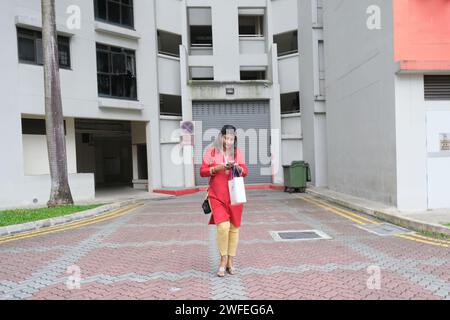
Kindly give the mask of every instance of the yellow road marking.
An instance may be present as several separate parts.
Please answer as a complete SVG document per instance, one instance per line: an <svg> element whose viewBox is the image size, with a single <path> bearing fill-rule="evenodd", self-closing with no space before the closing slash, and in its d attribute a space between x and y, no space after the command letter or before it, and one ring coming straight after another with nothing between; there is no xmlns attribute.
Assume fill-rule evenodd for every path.
<svg viewBox="0 0 450 320"><path fill-rule="evenodd" d="M442 239L437 239L429 237L423 236L419 234L415 234L412 236L419 238L424 239L422 240L427 240L441 243L445 244L449 244L450 246L450 241Z"/></svg>
<svg viewBox="0 0 450 320"><path fill-rule="evenodd" d="M446 247L450 247L450 245L443 244L435 242L423 240L419 238L414 238L413 236L399 235L395 235L398 237L410 240L421 243L430 244L430 245Z"/></svg>
<svg viewBox="0 0 450 320"><path fill-rule="evenodd" d="M34 230L26 233L22 233L14 235L7 236L0 239L0 243L7 242L14 240L33 237L46 234L53 233L59 231L63 231L91 224L100 222L114 218L125 214L132 210L137 206L132 207L128 206L128 207L120 209L111 213L96 217L85 220L78 221L67 224L60 225L46 228L38 230Z"/></svg>
<svg viewBox="0 0 450 320"><path fill-rule="evenodd" d="M363 222L345 214L340 212L329 206L326 206L309 199L308 199L304 197L299 198L307 202L323 208L336 214L343 217L362 225L363 225L367 224Z"/></svg>
<svg viewBox="0 0 450 320"><path fill-rule="evenodd" d="M129 213L133 211L144 204L138 204L136 205L132 205L103 215L88 219L67 224L45 228L40 230L30 231L30 232L7 236L0 238L0 244L16 240L30 238L38 236L76 228L112 219Z"/></svg>
<svg viewBox="0 0 450 320"><path fill-rule="evenodd" d="M355 213L348 210L343 209L329 204L319 200L319 199L312 197L307 197L312 201L314 201L322 204L326 206L330 207L343 213L346 214L350 215L367 222L373 224L377 224L379 223L375 221L360 215Z"/></svg>
<svg viewBox="0 0 450 320"><path fill-rule="evenodd" d="M133 205L135 206L130 206L117 210L113 212L96 217L85 220L73 222L74 223L65 224L28 232L15 235L7 236L3 238L0 238L0 243L7 242L14 240L33 237L66 230L101 222L103 221L112 219L126 214L130 212L141 205Z"/></svg>
<svg viewBox="0 0 450 320"><path fill-rule="evenodd" d="M363 225L365 225L364 221L374 224L378 224L379 223L354 213L347 210L332 206L324 202L319 200L314 197L307 196L305 197L300 197L300 199L325 209L357 223ZM440 240L432 238L427 237L417 234L407 235L399 234L395 236L405 239L417 242L422 243L443 247L450 247L450 241L446 240ZM363 221L358 220L359 219Z"/></svg>

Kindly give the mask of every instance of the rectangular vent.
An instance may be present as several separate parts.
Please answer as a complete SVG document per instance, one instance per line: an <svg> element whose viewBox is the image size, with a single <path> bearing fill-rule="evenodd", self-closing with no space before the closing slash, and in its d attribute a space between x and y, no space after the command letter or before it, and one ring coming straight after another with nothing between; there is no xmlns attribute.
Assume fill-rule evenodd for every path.
<svg viewBox="0 0 450 320"><path fill-rule="evenodd" d="M450 100L450 75L425 75L424 78L425 96L425 100Z"/></svg>
<svg viewBox="0 0 450 320"><path fill-rule="evenodd" d="M297 241L314 240L331 239L331 237L321 231L315 230L289 230L285 231L270 231L272 238L276 241Z"/></svg>

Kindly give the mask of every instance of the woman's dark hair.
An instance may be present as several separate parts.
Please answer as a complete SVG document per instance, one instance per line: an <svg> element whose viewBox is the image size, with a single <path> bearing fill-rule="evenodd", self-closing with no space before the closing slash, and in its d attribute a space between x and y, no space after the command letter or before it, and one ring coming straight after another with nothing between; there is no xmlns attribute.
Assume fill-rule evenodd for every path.
<svg viewBox="0 0 450 320"><path fill-rule="evenodd" d="M221 130L221 134L224 135L228 133L230 133L230 131L234 131L233 132L234 135L236 131L236 127L235 127L231 125L224 125Z"/></svg>
<svg viewBox="0 0 450 320"><path fill-rule="evenodd" d="M238 143L236 131L238 129L232 125L224 125L221 130L222 137L229 133L234 134L235 138L234 144L234 148L235 152L237 148L237 143Z"/></svg>

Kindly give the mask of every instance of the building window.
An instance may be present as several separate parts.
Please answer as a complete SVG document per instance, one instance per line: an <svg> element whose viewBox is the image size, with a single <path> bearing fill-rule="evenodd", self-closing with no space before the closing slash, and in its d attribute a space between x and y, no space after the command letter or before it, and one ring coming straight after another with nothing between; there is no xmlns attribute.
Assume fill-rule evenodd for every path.
<svg viewBox="0 0 450 320"><path fill-rule="evenodd" d="M23 118L21 119L22 127L22 134L27 135L46 135L46 128L45 119L35 119ZM64 119L64 133L66 136L66 122Z"/></svg>
<svg viewBox="0 0 450 320"><path fill-rule="evenodd" d="M100 44L97 44L97 70L98 92L99 96L120 98L127 99L137 99L136 67L135 58L135 52L132 50Z"/></svg>
<svg viewBox="0 0 450 320"><path fill-rule="evenodd" d="M280 98L281 100L281 113L284 114L295 113L299 113L300 111L300 103L299 92L293 92L289 93L281 94Z"/></svg>
<svg viewBox="0 0 450 320"><path fill-rule="evenodd" d="M159 30L157 31L158 39L158 49L160 54L162 54L172 56L179 57L179 45L181 45L182 41L181 35L176 34L167 32L165 31Z"/></svg>
<svg viewBox="0 0 450 320"><path fill-rule="evenodd" d="M276 43L278 48L278 56L282 56L291 54L299 52L298 51L298 31L296 30L275 35L274 36L274 43Z"/></svg>
<svg viewBox="0 0 450 320"><path fill-rule="evenodd" d="M214 71L213 67L190 67L190 79L193 80L214 80Z"/></svg>
<svg viewBox="0 0 450 320"><path fill-rule="evenodd" d="M325 84L325 58L324 53L325 55L324 48L324 41L319 39L318 44L318 62L319 90L319 94L321 97L325 97L326 93Z"/></svg>
<svg viewBox="0 0 450 320"><path fill-rule="evenodd" d="M94 4L95 18L97 20L132 28L134 27L133 6L133 0L94 0Z"/></svg>
<svg viewBox="0 0 450 320"><path fill-rule="evenodd" d="M323 24L323 0L315 0L316 2L317 14L316 21L319 26L322 26Z"/></svg>
<svg viewBox="0 0 450 320"><path fill-rule="evenodd" d="M200 48L212 48L213 44L212 29L212 25L211 8L188 8L188 19L189 27L190 45L191 49Z"/></svg>
<svg viewBox="0 0 450 320"><path fill-rule="evenodd" d="M266 71L264 70L242 70L241 68L240 75L240 79L241 81L252 80L266 80Z"/></svg>
<svg viewBox="0 0 450 320"><path fill-rule="evenodd" d="M19 62L24 63L28 63L40 65L43 65L43 52L42 35L41 31L38 31L21 28L17 28L18 44L18 50ZM70 55L70 38L62 36L58 36L58 46L59 64L60 68L70 68L71 64Z"/></svg>
<svg viewBox="0 0 450 320"><path fill-rule="evenodd" d="M212 47L213 43L212 42L212 30L211 26L190 26L191 44L192 47Z"/></svg>
<svg viewBox="0 0 450 320"><path fill-rule="evenodd" d="M181 96L174 95L160 94L160 115L181 116L182 114L182 101Z"/></svg>
<svg viewBox="0 0 450 320"><path fill-rule="evenodd" d="M424 78L425 100L450 100L450 75L425 75Z"/></svg>
<svg viewBox="0 0 450 320"><path fill-rule="evenodd" d="M244 15L240 14L239 17L239 36L249 37L263 37L264 35L264 15Z"/></svg>

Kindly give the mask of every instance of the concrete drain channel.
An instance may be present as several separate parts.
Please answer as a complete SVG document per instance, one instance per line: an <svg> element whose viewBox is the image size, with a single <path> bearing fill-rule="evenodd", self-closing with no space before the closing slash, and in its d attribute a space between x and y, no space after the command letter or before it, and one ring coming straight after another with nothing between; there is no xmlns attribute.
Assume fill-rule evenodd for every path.
<svg viewBox="0 0 450 320"><path fill-rule="evenodd" d="M403 234L410 234L414 232L410 230L405 228L404 228L388 223L379 223L381 224L355 225L355 226L368 232L375 234L379 236L393 236Z"/></svg>
<svg viewBox="0 0 450 320"><path fill-rule="evenodd" d="M332 239L330 236L323 232L318 230L288 230L284 231L270 231L272 238L276 241L280 241L284 242L291 241L303 241L324 240L328 240Z"/></svg>
<svg viewBox="0 0 450 320"><path fill-rule="evenodd" d="M333 238L322 231L318 230L287 230L283 231L269 231L272 238L276 241L284 242L297 241L329 240ZM368 232L376 235L385 237L389 236L393 236L405 234L410 234L414 233L414 231L388 223L381 223L379 224L355 225L355 226Z"/></svg>

